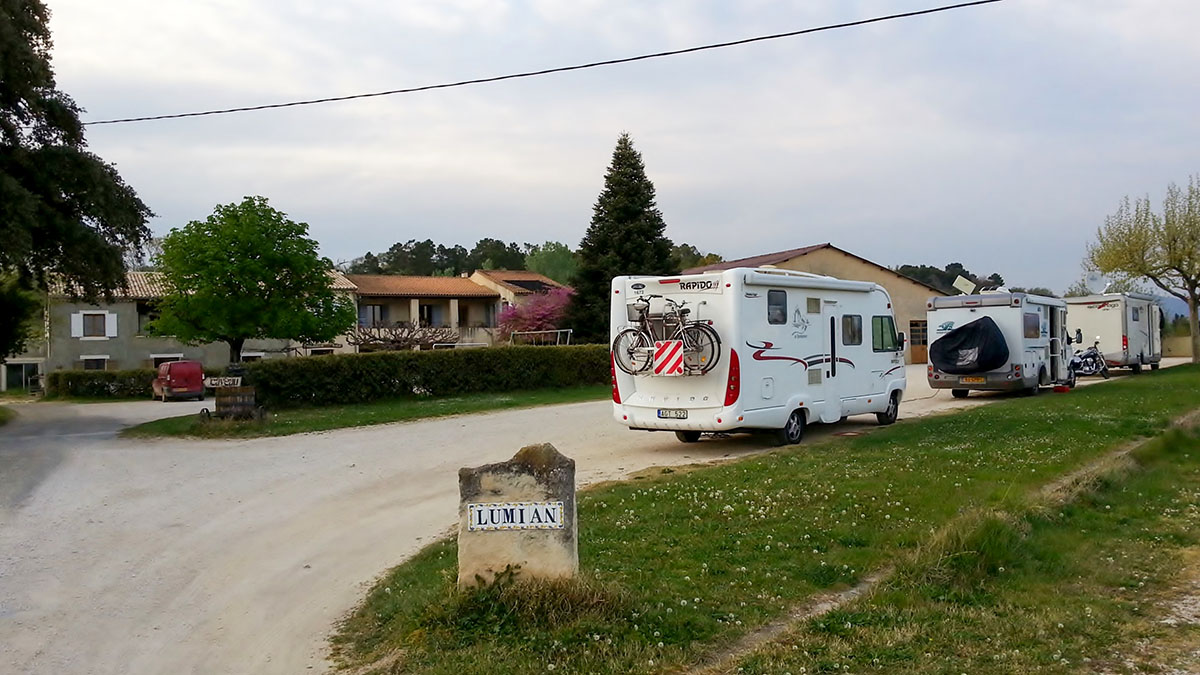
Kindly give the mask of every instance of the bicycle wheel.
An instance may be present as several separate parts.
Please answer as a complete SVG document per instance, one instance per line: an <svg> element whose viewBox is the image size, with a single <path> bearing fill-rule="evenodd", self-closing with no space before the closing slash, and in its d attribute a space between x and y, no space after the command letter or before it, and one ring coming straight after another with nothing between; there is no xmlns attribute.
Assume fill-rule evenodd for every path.
<svg viewBox="0 0 1200 675"><path fill-rule="evenodd" d="M631 327L620 332L613 341L612 350L617 367L629 374L638 374L644 370L650 365L651 359L649 352L651 345L649 337L642 331Z"/></svg>
<svg viewBox="0 0 1200 675"><path fill-rule="evenodd" d="M719 362L721 351L720 337L713 327L700 323L686 325L681 332L685 344L684 357L684 363L687 370L696 371L702 374L708 372Z"/></svg>

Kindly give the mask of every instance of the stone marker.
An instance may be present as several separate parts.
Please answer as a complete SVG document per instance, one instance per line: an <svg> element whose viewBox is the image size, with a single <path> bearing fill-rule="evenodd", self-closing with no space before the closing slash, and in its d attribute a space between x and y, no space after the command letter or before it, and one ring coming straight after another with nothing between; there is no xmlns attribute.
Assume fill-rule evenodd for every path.
<svg viewBox="0 0 1200 675"><path fill-rule="evenodd" d="M559 453L551 444L525 446L509 461L472 468L460 468L460 522L458 538L458 588L477 586L479 577L486 583L509 566L518 567L519 578L572 578L578 570L577 526L575 492L575 461Z"/></svg>

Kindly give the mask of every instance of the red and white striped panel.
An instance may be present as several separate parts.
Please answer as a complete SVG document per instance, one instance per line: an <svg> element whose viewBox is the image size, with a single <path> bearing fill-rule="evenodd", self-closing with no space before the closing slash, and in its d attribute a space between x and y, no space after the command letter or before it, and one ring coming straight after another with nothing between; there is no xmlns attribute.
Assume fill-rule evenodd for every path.
<svg viewBox="0 0 1200 675"><path fill-rule="evenodd" d="M679 340L669 340L665 341L656 341L655 346L653 366L655 375L682 375L684 371L683 366L683 342Z"/></svg>

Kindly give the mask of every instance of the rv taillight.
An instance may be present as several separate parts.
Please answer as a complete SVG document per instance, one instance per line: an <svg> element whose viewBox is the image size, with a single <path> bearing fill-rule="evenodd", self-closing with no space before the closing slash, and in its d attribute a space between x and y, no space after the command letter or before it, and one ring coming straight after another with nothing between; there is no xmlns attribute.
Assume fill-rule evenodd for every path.
<svg viewBox="0 0 1200 675"><path fill-rule="evenodd" d="M1128 351L1128 339L1127 335L1123 335L1122 338L1122 345L1123 351Z"/></svg>
<svg viewBox="0 0 1200 675"><path fill-rule="evenodd" d="M738 400L740 393L740 370L739 359L736 350L731 349L730 356L730 360L724 404L726 406L731 406Z"/></svg>
<svg viewBox="0 0 1200 675"><path fill-rule="evenodd" d="M612 388L612 398L615 403L620 404L621 400L618 387L617 376L615 366L615 354L610 353L610 364Z"/></svg>

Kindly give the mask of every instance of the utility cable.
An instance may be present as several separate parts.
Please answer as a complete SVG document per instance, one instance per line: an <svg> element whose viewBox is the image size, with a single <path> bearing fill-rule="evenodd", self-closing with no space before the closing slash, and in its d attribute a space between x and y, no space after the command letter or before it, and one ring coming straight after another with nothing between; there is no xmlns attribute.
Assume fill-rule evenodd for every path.
<svg viewBox="0 0 1200 675"><path fill-rule="evenodd" d="M859 26L886 21L932 14L999 2L1003 0L975 0L975 1L859 20L700 46L567 66L438 84L351 95L302 100L280 103L172 114L89 121L85 125L104 125L218 115L328 103L460 87L588 69L680 55L790 37Z"/></svg>

